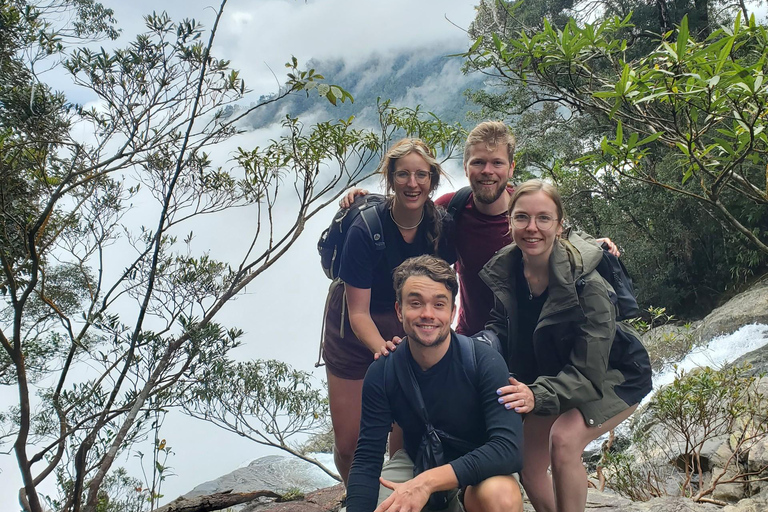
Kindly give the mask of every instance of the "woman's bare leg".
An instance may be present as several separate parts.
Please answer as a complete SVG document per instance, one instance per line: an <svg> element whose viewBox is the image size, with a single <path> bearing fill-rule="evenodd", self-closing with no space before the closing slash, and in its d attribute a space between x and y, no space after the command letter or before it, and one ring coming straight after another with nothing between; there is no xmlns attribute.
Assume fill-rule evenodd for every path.
<svg viewBox="0 0 768 512"><path fill-rule="evenodd" d="M525 418L523 425L524 434L523 469L520 474L522 483L527 495L537 512L555 512L555 501L552 480L548 472L550 464L550 457L549 444L550 430L557 417L553 416L540 416L529 414Z"/></svg>
<svg viewBox="0 0 768 512"><path fill-rule="evenodd" d="M342 379L335 376L326 369L330 411L334 435L334 461L345 486L347 485L359 433L361 413L362 391L363 380L354 380Z"/></svg>
<svg viewBox="0 0 768 512"><path fill-rule="evenodd" d="M598 427L588 427L585 423L582 414L576 409L572 409L558 416L552 425L549 435L550 439L549 445L555 503L557 512L581 512L585 511L587 492L587 476L582 460L582 455L587 444L615 427L630 416L638 406L634 405L611 418ZM527 447L528 438L524 439ZM534 505L537 511L541 512L538 507Z"/></svg>

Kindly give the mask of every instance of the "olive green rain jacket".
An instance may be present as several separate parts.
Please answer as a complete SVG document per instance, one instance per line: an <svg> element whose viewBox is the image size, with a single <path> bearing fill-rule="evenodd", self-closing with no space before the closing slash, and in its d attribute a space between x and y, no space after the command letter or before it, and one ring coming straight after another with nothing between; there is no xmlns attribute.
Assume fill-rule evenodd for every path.
<svg viewBox="0 0 768 512"><path fill-rule="evenodd" d="M589 241L590 237L567 230L555 244L551 255L548 294L533 334L533 351L522 350L517 341L518 326L515 270L523 254L514 243L502 249L485 265L479 275L494 293L495 305L486 328L491 329L499 336L510 371L529 386L535 397L534 415L557 415L573 408L579 408L588 426L597 426L639 401L651 390L651 375L649 358L635 331L627 325L616 322L616 307L609 298L608 290L611 285L595 270L602 257L601 249Z"/></svg>

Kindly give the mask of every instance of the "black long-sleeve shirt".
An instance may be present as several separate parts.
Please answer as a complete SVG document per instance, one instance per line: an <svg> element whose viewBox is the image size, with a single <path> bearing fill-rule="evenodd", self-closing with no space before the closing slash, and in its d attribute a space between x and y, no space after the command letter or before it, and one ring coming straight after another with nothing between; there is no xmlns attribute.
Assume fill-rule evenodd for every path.
<svg viewBox="0 0 768 512"><path fill-rule="evenodd" d="M363 386L361 423L360 433L347 489L347 512L371 512L376 508L380 475L387 438L392 422L396 422L403 428L405 449L414 461L425 428L397 380L393 364L411 363L431 421L435 428L471 443L476 448L466 454L447 443L443 444L445 460L451 464L460 486L474 485L492 476L511 474L522 469L522 420L517 413L505 409L498 401L497 389L508 384L508 370L502 355L483 343L475 342L476 362L475 383L471 382L463 367L458 342L452 333L450 346L445 356L431 368L423 372L410 354L407 343L402 344L398 349L407 353L380 358L369 367Z"/></svg>

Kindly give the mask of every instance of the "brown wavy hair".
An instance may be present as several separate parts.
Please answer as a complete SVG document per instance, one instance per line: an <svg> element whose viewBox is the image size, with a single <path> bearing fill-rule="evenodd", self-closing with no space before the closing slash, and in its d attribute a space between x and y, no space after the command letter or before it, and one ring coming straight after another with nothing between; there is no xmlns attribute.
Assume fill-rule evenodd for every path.
<svg viewBox="0 0 768 512"><path fill-rule="evenodd" d="M452 301L455 308L455 301L458 291L458 283L455 270L445 261L437 257L429 255L424 255L413 257L406 260L393 271L393 282L396 293L397 303L402 304L402 290L405 282L409 277L416 276L424 276L438 283L444 284L451 293Z"/></svg>

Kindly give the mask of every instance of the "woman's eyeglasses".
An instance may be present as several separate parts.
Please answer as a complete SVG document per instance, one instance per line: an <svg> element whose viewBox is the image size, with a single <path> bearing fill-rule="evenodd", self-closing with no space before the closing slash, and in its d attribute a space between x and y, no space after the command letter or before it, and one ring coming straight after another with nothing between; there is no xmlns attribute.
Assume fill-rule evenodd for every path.
<svg viewBox="0 0 768 512"><path fill-rule="evenodd" d="M557 219L547 214L533 216L523 213L514 213L511 218L511 224L518 229L524 229L528 227L532 218L535 219L536 226L541 230L546 230L552 227L553 223L559 219Z"/></svg>
<svg viewBox="0 0 768 512"><path fill-rule="evenodd" d="M418 184L425 184L429 182L432 174L430 171L426 171L422 170L413 172L402 170L394 172L394 181L398 184L402 185L406 184L410 181L410 177L413 175L415 179Z"/></svg>

